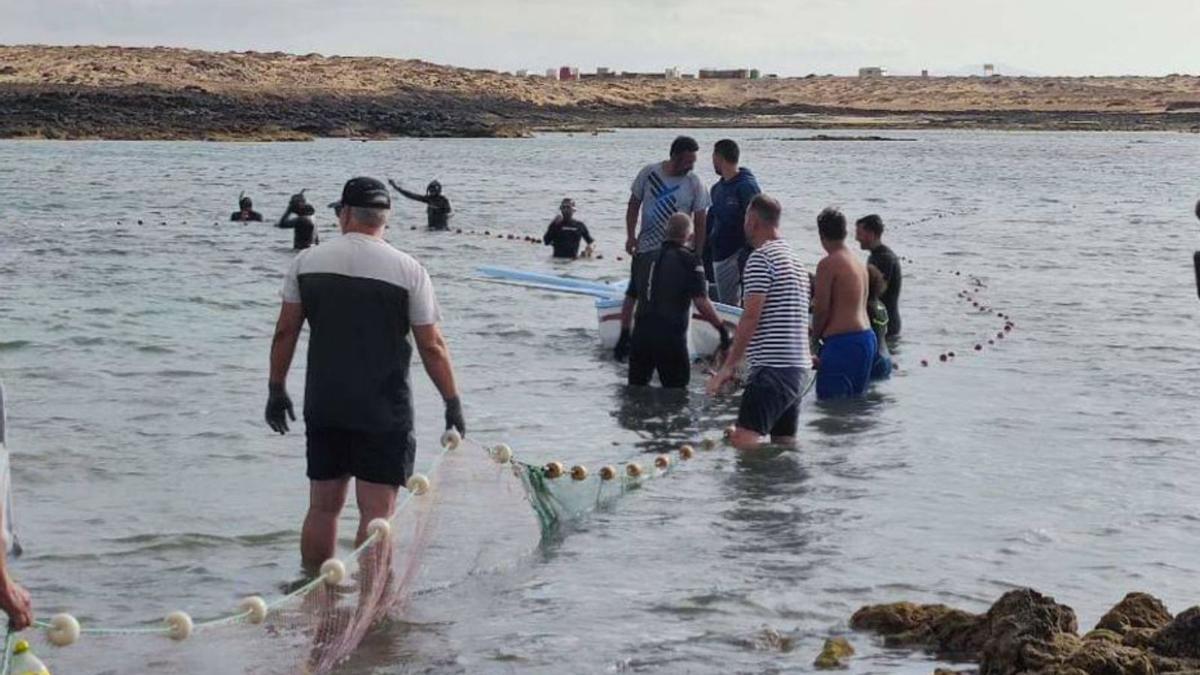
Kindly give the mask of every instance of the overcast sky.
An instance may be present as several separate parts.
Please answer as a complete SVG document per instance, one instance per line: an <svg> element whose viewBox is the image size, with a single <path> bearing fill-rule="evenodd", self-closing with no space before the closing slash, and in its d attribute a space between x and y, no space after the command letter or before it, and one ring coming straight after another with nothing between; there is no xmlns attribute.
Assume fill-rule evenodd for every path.
<svg viewBox="0 0 1200 675"><path fill-rule="evenodd" d="M162 45L221 50L247 50L405 57L470 67L539 70L568 63L589 71L599 65L628 70L659 70L664 67L755 67L784 75L852 72L862 65L881 65L896 73L957 72L991 61L1009 70L1049 75L1200 73L1200 0L616 0L0 0L0 43Z"/></svg>

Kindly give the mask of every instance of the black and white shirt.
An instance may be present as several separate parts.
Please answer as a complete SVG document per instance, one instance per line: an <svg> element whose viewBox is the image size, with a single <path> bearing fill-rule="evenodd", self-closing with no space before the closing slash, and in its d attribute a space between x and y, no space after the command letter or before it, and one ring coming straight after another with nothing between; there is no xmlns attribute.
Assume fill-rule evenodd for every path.
<svg viewBox="0 0 1200 675"><path fill-rule="evenodd" d="M283 302L300 303L310 327L304 409L306 424L314 428L333 428L367 432L380 432L411 428L413 418L409 375L412 347L408 337L412 326L437 324L440 314L428 272L413 258L380 239L357 233L347 233L326 244L298 253L285 278L282 294Z"/></svg>
<svg viewBox="0 0 1200 675"><path fill-rule="evenodd" d="M811 368L811 357L809 347L809 275L786 241L777 239L767 242L753 251L747 260L743 274L743 300L752 295L766 295L765 301L757 329L748 347L747 357L750 367Z"/></svg>

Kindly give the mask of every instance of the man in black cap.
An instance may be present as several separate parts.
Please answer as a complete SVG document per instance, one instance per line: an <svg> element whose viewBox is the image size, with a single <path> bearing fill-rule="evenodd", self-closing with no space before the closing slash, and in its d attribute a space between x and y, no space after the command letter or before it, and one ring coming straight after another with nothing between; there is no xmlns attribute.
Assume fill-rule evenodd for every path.
<svg viewBox="0 0 1200 675"><path fill-rule="evenodd" d="M452 212L450 201L442 193L442 187L439 181L433 180L427 185L427 192L423 195L406 190L398 183L389 179L391 186L408 199L421 202L427 204L427 225L429 230L447 230L449 218Z"/></svg>
<svg viewBox="0 0 1200 675"><path fill-rule="evenodd" d="M354 477L360 520L356 542L364 542L371 519L392 516L398 489L412 473L415 454L412 395L409 373L412 349L408 337L411 332L426 371L444 399L446 429L466 430L449 352L438 326L440 314L429 275L415 259L391 246L382 237L391 203L387 187L373 178L359 177L346 182L340 202L332 203L343 235L297 255L284 280L281 309L271 349L268 401L265 416L270 427L282 435L295 416L284 384L304 321L310 325L304 411L307 441L307 474L311 482L310 504L302 531L301 554L305 568L313 569L334 555L338 519L346 498L350 479Z"/></svg>
<svg viewBox="0 0 1200 675"><path fill-rule="evenodd" d="M230 222L263 222L262 214L253 210L253 204L251 198L244 195L244 192L239 198L239 210L232 213L230 217Z"/></svg>

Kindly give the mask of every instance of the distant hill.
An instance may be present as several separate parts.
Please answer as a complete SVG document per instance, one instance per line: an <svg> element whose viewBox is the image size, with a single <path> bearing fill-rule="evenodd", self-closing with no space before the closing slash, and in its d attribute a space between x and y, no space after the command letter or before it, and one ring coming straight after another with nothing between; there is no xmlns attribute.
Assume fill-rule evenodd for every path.
<svg viewBox="0 0 1200 675"><path fill-rule="evenodd" d="M0 136L71 138L306 138L316 136L470 136L520 135L536 129L586 129L627 126L965 127L1006 128L1200 129L1200 78L1075 78L887 77L883 78L819 77L742 80L589 79L563 82L398 59L244 52L224 53L162 48L0 46Z"/></svg>

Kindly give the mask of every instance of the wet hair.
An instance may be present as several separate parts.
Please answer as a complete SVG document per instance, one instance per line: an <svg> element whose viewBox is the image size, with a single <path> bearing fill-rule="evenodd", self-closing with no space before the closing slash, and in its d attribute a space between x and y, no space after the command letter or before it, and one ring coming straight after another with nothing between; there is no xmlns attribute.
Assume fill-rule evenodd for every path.
<svg viewBox="0 0 1200 675"><path fill-rule="evenodd" d="M696 140L688 136L679 136L671 143L669 157L674 158L686 152L699 152L699 146Z"/></svg>
<svg viewBox="0 0 1200 675"><path fill-rule="evenodd" d="M761 193L753 198L748 206L748 210L753 212L765 223L772 226L778 226L781 216L782 208L779 202L772 197L764 193Z"/></svg>
<svg viewBox="0 0 1200 675"><path fill-rule="evenodd" d="M442 186L439 181L433 179L427 186L427 194L431 194L440 195L442 191Z"/></svg>
<svg viewBox="0 0 1200 675"><path fill-rule="evenodd" d="M311 216L315 215L315 211L314 207L310 204L306 203L302 203L297 207L295 212L301 216Z"/></svg>
<svg viewBox="0 0 1200 675"><path fill-rule="evenodd" d="M740 157L740 150L736 142L730 139L723 139L714 144L714 153L721 157L726 161L735 164L739 163Z"/></svg>
<svg viewBox="0 0 1200 675"><path fill-rule="evenodd" d="M876 214L871 214L861 218L856 221L856 225L873 234L877 237L881 237L884 231L884 224L880 216Z"/></svg>
<svg viewBox="0 0 1200 675"><path fill-rule="evenodd" d="M252 201L250 197L241 197L239 200L239 208L252 208Z"/></svg>
<svg viewBox="0 0 1200 675"><path fill-rule="evenodd" d="M686 213L675 213L668 219L665 229L665 235L668 240L680 242L685 241L692 226L692 220Z"/></svg>
<svg viewBox="0 0 1200 675"><path fill-rule="evenodd" d="M867 269L869 278L868 295L869 299L877 300L886 292L888 284L882 273L876 266L868 264Z"/></svg>
<svg viewBox="0 0 1200 675"><path fill-rule="evenodd" d="M388 209L359 207L349 207L349 215L350 221L366 227L373 228L383 227L386 223L388 213Z"/></svg>
<svg viewBox="0 0 1200 675"><path fill-rule="evenodd" d="M830 241L844 241L847 234L847 224L845 216L837 208L831 207L827 207L817 217L818 230L821 238Z"/></svg>

